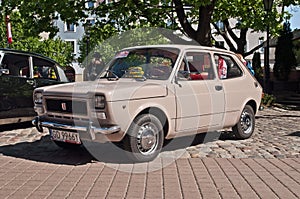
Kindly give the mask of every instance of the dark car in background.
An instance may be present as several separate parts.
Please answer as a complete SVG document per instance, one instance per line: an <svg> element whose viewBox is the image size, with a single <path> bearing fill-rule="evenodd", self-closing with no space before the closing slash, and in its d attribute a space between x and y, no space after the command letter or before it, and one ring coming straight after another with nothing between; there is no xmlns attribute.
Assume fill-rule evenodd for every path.
<svg viewBox="0 0 300 199"><path fill-rule="evenodd" d="M0 48L0 125L20 122L31 121L36 114L33 108L33 90L38 87L63 83L68 81L64 72L57 62L47 57L38 54L21 51Z"/></svg>

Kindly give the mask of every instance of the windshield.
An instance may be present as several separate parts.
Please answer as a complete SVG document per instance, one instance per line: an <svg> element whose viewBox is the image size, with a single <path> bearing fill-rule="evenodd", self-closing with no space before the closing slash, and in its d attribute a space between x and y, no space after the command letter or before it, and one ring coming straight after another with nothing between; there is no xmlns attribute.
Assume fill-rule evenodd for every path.
<svg viewBox="0 0 300 199"><path fill-rule="evenodd" d="M150 79L164 80L168 79L178 56L179 50L174 48L144 48L142 49L138 49L119 51L121 52L116 53L115 58L111 63L108 70L100 77L113 78L136 78L145 80Z"/></svg>

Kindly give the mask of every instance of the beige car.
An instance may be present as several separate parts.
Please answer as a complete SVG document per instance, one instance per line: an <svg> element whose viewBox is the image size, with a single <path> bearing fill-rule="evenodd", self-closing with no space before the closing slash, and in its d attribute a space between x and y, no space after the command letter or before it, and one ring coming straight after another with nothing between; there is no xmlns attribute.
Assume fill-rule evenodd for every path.
<svg viewBox="0 0 300 199"><path fill-rule="evenodd" d="M153 46L140 46L128 48L119 51L95 81L71 83L39 88L35 90L34 95L35 110L39 115L33 122L39 131L43 131L43 127L49 128L52 139L61 147L67 147L71 145L79 145L85 142L116 142L123 141L124 147L129 153L132 159L136 161L149 161L155 158L162 149L164 141L175 137L231 128L236 137L242 139L248 138L253 134L255 123L255 115L260 105L262 90L260 85L234 53L215 48L185 45L157 45Z"/></svg>

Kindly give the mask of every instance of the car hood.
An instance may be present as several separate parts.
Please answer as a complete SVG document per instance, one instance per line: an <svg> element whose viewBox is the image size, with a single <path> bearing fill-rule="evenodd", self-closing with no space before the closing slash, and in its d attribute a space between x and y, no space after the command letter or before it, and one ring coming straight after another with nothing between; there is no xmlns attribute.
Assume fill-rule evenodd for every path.
<svg viewBox="0 0 300 199"><path fill-rule="evenodd" d="M105 95L107 101L135 100L136 99L162 97L167 95L167 87L164 81L147 80L145 81L138 81L134 79L122 79L115 81L109 81L105 79L102 79L94 81L80 82L70 83L57 85L44 87L37 89L41 91L46 96L74 97L79 98L92 98L96 94L101 95L101 94Z"/></svg>

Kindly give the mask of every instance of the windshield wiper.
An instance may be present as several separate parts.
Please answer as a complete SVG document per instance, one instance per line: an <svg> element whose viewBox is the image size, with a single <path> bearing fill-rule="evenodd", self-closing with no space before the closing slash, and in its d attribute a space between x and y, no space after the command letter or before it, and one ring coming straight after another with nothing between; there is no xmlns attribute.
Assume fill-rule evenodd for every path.
<svg viewBox="0 0 300 199"><path fill-rule="evenodd" d="M116 73L112 70L105 70L103 73L105 72L106 74L104 77L108 78L106 79L110 81L115 81L119 80L118 74L117 76ZM110 77L109 74L110 73L113 77Z"/></svg>
<svg viewBox="0 0 300 199"><path fill-rule="evenodd" d="M135 81L146 81L147 79L147 77L143 75L141 77L133 78L137 80Z"/></svg>

